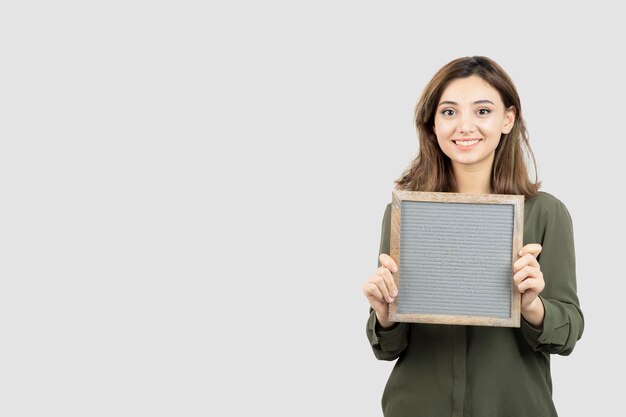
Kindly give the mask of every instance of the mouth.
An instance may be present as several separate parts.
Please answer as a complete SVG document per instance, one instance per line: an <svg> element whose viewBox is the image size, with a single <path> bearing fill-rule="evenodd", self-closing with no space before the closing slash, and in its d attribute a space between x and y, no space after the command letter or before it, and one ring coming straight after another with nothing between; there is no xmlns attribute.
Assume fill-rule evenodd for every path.
<svg viewBox="0 0 626 417"><path fill-rule="evenodd" d="M474 147L480 142L482 141L482 139L476 138L477 139L473 139L453 140L453 142L461 149L470 149Z"/></svg>

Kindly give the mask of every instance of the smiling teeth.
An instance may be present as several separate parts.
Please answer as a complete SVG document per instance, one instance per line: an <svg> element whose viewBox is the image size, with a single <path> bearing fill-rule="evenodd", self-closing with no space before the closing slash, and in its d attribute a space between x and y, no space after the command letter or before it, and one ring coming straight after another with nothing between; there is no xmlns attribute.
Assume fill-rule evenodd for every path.
<svg viewBox="0 0 626 417"><path fill-rule="evenodd" d="M458 145L466 146L470 146L478 142L480 140L474 140L470 141L456 141L455 143Z"/></svg>

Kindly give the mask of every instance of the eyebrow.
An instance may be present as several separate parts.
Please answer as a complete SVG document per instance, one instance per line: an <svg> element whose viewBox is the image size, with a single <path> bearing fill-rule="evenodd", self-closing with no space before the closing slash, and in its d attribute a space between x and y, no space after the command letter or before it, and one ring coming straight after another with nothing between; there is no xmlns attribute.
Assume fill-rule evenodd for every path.
<svg viewBox="0 0 626 417"><path fill-rule="evenodd" d="M488 103L494 105L496 104L489 100L476 100L478 101L475 101L471 104L483 104ZM458 105L458 103L453 101L443 101L439 103L438 107L445 104L448 105Z"/></svg>

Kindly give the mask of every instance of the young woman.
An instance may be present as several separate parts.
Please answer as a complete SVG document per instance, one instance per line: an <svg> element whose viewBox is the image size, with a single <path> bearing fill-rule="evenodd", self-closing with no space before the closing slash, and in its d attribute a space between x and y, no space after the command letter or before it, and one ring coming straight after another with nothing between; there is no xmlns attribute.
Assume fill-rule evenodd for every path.
<svg viewBox="0 0 626 417"><path fill-rule="evenodd" d="M378 268L363 285L363 291L371 307L367 328L367 336L376 357L381 360L397 360L382 396L383 415L390 417L504 417L557 416L552 397L550 354L569 355L582 334L584 322L576 291L575 259L572 221L565 204L550 194L539 191L540 183L530 181L526 165L531 163L537 175L534 158L529 145L519 97L513 82L499 65L486 57L457 58L439 70L425 88L416 107L415 120L420 144L417 157L396 182L396 188L403 190L490 194L524 194L524 244L513 266L513 284L521 294L521 328L424 324L394 323L387 319L389 305L399 293L391 275L398 267L389 255L391 203L384 212Z"/></svg>

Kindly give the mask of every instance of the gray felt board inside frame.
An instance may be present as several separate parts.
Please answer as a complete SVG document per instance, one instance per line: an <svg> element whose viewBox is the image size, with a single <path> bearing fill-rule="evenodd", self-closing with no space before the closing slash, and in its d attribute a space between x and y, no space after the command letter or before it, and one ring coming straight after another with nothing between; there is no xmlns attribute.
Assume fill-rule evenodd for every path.
<svg viewBox="0 0 626 417"><path fill-rule="evenodd" d="M514 288L512 266L522 245L523 221L523 196L486 194L433 193L402 191L395 190L392 194L391 256L400 268L394 275L399 295L390 306L390 320L429 323L519 327L520 295Z"/></svg>

